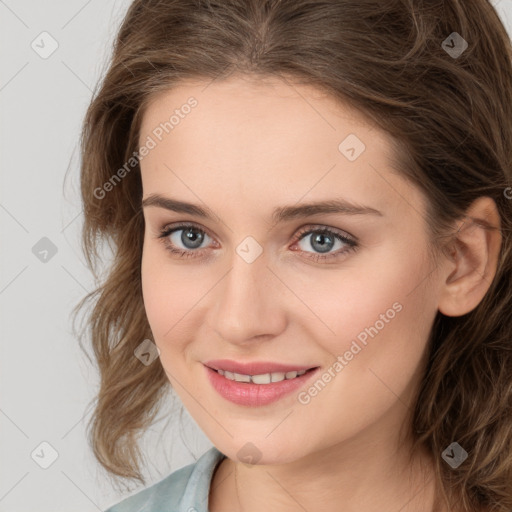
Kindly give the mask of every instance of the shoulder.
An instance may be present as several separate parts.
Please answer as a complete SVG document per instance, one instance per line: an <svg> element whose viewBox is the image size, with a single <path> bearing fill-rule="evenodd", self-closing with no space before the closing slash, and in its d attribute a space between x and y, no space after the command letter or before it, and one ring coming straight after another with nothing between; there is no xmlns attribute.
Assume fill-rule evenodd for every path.
<svg viewBox="0 0 512 512"><path fill-rule="evenodd" d="M209 490L211 480L215 467L225 456L213 446L195 462L175 471L163 479L147 488L140 491L105 510L104 512L182 512L187 512L195 507L198 512L202 510L207 511Z"/></svg>

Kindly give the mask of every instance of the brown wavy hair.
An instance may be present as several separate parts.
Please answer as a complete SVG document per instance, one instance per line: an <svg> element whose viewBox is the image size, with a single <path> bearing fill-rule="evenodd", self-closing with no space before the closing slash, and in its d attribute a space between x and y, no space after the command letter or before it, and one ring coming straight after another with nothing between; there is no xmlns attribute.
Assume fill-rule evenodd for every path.
<svg viewBox="0 0 512 512"><path fill-rule="evenodd" d="M95 91L84 120L81 141L81 195L84 211L82 248L98 286L77 305L75 315L88 303L86 326L79 335L81 348L85 336L91 344L101 380L93 414L88 425L88 439L99 462L113 477L145 481L140 472L141 453L137 438L151 425L163 399L171 389L161 364L143 365L134 355L135 348L152 334L144 311L140 271L144 229L140 168L138 163L119 181L112 176L137 152L140 122L149 99L159 91L172 88L185 79L221 80L235 73L256 77L277 77L291 82L313 85L356 108L396 140L396 170L427 196L431 246L437 251L443 249L448 232L476 198L487 195L496 202L501 221L502 242L497 272L484 298L472 312L456 318L437 313L429 340L429 356L409 427L415 449L425 446L434 455L436 480L444 498L468 510L512 511L512 261L511 244L512 194L512 72L510 39L494 8L485 0L135 0L128 9L116 38L108 68ZM455 440L469 452L469 458L455 470L443 461L440 453ZM455 31L469 44L459 57L447 53L443 42ZM104 242L112 249L112 261L98 273L102 259L98 251Z"/></svg>

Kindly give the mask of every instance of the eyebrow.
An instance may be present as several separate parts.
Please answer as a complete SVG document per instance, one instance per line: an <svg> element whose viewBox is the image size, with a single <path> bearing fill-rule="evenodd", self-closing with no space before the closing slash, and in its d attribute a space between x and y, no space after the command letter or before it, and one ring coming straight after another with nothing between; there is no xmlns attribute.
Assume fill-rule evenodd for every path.
<svg viewBox="0 0 512 512"><path fill-rule="evenodd" d="M355 204L341 198L337 198L318 202L303 203L299 205L285 206L275 208L271 217L274 223L284 222L290 220L312 216L318 214L334 214L355 215L373 215L385 217L380 211L368 206ZM198 216L213 221L217 217L209 208L186 202L177 200L157 194L152 194L142 200L142 207L149 207L151 206L163 208L171 211Z"/></svg>

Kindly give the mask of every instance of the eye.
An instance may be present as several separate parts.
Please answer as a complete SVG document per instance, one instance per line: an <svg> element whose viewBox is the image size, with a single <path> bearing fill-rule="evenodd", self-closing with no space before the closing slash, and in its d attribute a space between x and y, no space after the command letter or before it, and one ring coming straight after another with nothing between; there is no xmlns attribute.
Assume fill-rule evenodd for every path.
<svg viewBox="0 0 512 512"><path fill-rule="evenodd" d="M297 235L296 241L299 245L304 241L309 240L309 243L302 243L301 250L310 254L305 257L318 261L322 261L335 259L349 252L357 250L358 244L356 240L343 234L339 231L328 228L324 226L317 226L311 227L309 226L300 231ZM334 252L330 252L336 244L337 241L342 248ZM307 249L308 245L318 252L311 254Z"/></svg>
<svg viewBox="0 0 512 512"><path fill-rule="evenodd" d="M309 226L299 231L295 237L291 250L296 251L295 246L300 245L300 251L307 254L306 258L321 261L335 259L358 248L358 244L356 240L336 230L322 226ZM166 226L162 229L158 237L162 242L167 250L181 258L199 257L206 248L204 244L208 239L213 240L206 231L191 223L181 223L177 225ZM341 249L334 252L330 252L337 243L341 245ZM308 245L318 252L312 253L306 249ZM304 242L309 237L309 244Z"/></svg>
<svg viewBox="0 0 512 512"><path fill-rule="evenodd" d="M179 255L181 257L195 257L197 252L202 252L202 250L197 250L202 245L206 238L210 239L211 237L203 230L193 224L187 223L166 227L161 231L158 238L162 240L166 249L170 251L171 253Z"/></svg>

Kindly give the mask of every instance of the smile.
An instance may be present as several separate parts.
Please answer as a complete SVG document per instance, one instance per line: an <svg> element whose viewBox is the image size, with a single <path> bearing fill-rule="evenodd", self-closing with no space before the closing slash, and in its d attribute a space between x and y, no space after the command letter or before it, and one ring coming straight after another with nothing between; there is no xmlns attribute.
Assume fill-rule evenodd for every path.
<svg viewBox="0 0 512 512"><path fill-rule="evenodd" d="M230 380L234 380L238 382L252 383L262 385L270 384L272 382L280 382L280 381L293 379L306 373L306 370L286 372L287 373L281 372L267 373L256 375L250 375L242 374L221 370L216 370L219 374Z"/></svg>
<svg viewBox="0 0 512 512"><path fill-rule="evenodd" d="M253 407L267 405L275 402L300 390L318 371L320 367L282 372L275 372L256 374L242 374L220 369L214 369L204 366L209 381L215 391L223 398L237 405Z"/></svg>

